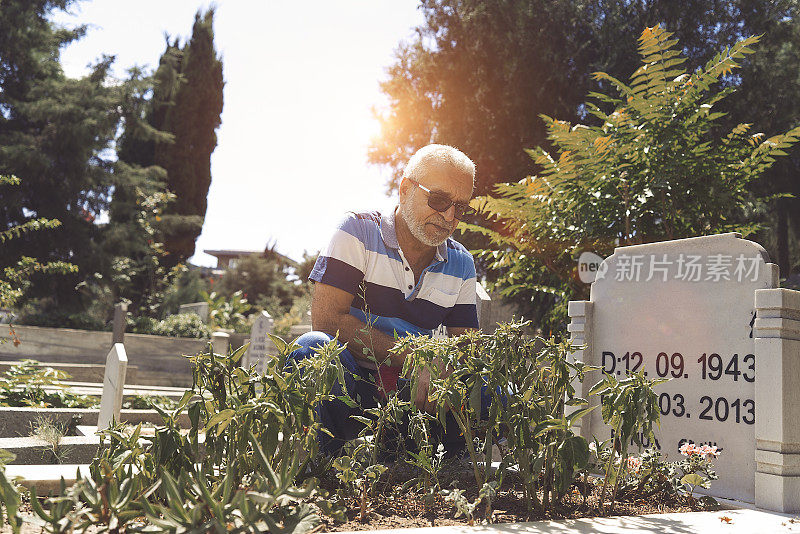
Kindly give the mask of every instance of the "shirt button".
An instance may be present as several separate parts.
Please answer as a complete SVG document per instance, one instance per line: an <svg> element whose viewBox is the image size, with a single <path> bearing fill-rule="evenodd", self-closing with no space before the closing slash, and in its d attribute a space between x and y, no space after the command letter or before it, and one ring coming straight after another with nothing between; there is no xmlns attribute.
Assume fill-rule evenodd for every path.
<svg viewBox="0 0 800 534"><path fill-rule="evenodd" d="M413 287L414 286L410 285L408 287L409 290L413 289Z"/></svg>

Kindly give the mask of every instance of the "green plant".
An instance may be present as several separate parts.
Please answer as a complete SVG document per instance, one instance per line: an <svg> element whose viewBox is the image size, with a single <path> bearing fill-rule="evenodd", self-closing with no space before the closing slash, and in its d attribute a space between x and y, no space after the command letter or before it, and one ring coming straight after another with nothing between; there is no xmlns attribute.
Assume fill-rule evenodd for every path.
<svg viewBox="0 0 800 534"><path fill-rule="evenodd" d="M590 389L590 395L600 395L603 421L612 427L612 445L605 469L605 477L600 498L600 511L604 511L606 491L609 482L613 483L609 509L613 509L622 475L627 466L628 454L628 447L631 442L641 447L643 436L654 442L653 426L659 424L660 416L656 395L652 388L668 379L647 380L642 373L629 374L627 378L620 380L605 372L604 378ZM617 454L619 459L614 470Z"/></svg>
<svg viewBox="0 0 800 534"><path fill-rule="evenodd" d="M16 265L4 268L0 273L0 307L10 307L16 303L30 286L30 278L34 273L56 274L77 273L77 268L72 264L59 261L42 263L31 257L22 256ZM0 230L0 243L5 243L13 239L17 239L27 233L56 228L61 225L60 221L53 219L35 218L18 225L11 225ZM0 186L16 186L20 184L20 180L14 176L0 175Z"/></svg>
<svg viewBox="0 0 800 534"><path fill-rule="evenodd" d="M210 337L210 329L195 312L171 315L161 321L145 316L141 316L134 318L128 317L127 323L132 333L146 334L175 337L182 337L202 339L206 339Z"/></svg>
<svg viewBox="0 0 800 534"><path fill-rule="evenodd" d="M313 420L317 403L331 399L330 391L335 382L345 380L338 356L342 349L335 341L304 361L286 370L286 357L296 346L274 338L281 354L268 362L263 374L239 366L247 345L222 356L210 350L190 358L194 366L194 384L169 411L154 404L162 419L152 437L142 436L141 425L135 428L116 425L102 432L103 448L90 467L89 476L79 477L75 486L60 497L52 497L42 506L37 502L34 508L53 532L82 531L91 523L109 531L124 529L146 518L150 524L147 530L174 532L195 528L204 531L236 524L236 528L276 532L302 532L315 526L317 518L301 500L314 498L320 508L334 517L343 518L341 508L327 499L327 493L317 487L316 479L307 477L307 467L316 456L319 424ZM177 420L185 409L192 425L188 433L182 431ZM201 433L205 433L205 451L201 453Z"/></svg>
<svg viewBox="0 0 800 534"><path fill-rule="evenodd" d="M680 453L686 457L674 463L675 467L679 474L678 486L685 491L688 489L688 495L690 502L694 502L693 492L698 486L706 489L710 488L711 482L718 478L711 464L720 454L716 446L704 445L698 446L691 443L685 443L679 449ZM705 497L713 502L715 502L711 497Z"/></svg>
<svg viewBox="0 0 800 534"><path fill-rule="evenodd" d="M472 204L490 220L488 226L466 225L462 228L488 236L495 246L481 252L481 257L500 274L499 284L510 294L521 291L553 292L565 301L572 297L588 297L588 288L574 276L575 261L584 250L607 256L618 246L732 231L751 234L758 226L748 222L757 208L770 198L755 198L749 186L799 139L800 127L766 139L759 133L750 134L750 124L739 124L726 135L718 136L721 103L733 90L732 85L718 90L718 85L737 68L759 38L752 36L724 49L695 71L685 69L680 47L662 27L645 28L639 40L640 65L627 84L605 73L595 73L595 79L613 87L616 94L589 93L597 103L587 103L585 107L595 120L596 125L573 124L543 116L553 153L540 147L528 152L541 172L514 183L496 185L495 196L478 197ZM542 268L551 276L543 277Z"/></svg>
<svg viewBox="0 0 800 534"><path fill-rule="evenodd" d="M311 301L311 297L310 293L304 293L294 300L289 311L277 317L274 322L273 331L276 335L283 336L288 336L292 326L302 323L310 307Z"/></svg>
<svg viewBox="0 0 800 534"><path fill-rule="evenodd" d="M252 308L244 296L242 291L236 291L228 298L215 292L209 294L205 292L201 292L201 296L209 304L209 317L211 326L215 328L228 329L232 329L238 331L246 328L246 319L244 314Z"/></svg>
<svg viewBox="0 0 800 534"><path fill-rule="evenodd" d="M21 528L22 523L22 519L19 513L21 502L20 495L14 483L6 477L5 465L13 460L16 456L0 448L0 528L6 521L11 528L14 534L18 534Z"/></svg>
<svg viewBox="0 0 800 534"><path fill-rule="evenodd" d="M168 397L160 395L146 395L144 396L136 394L124 401L122 407L125 409L133 409L137 410L148 409L152 409L157 406L166 413L174 410L177 403Z"/></svg>
<svg viewBox="0 0 800 534"><path fill-rule="evenodd" d="M204 339L210 337L210 329L203 322L199 315L195 313L184 313L172 315L158 322L155 326L152 333L156 335Z"/></svg>
<svg viewBox="0 0 800 534"><path fill-rule="evenodd" d="M65 463L71 453L71 448L62 444L62 439L67 433L67 425L61 423L57 423L46 417L42 416L38 416L32 423L32 429L31 436L47 443L48 449L49 462L58 464Z"/></svg>
<svg viewBox="0 0 800 534"><path fill-rule="evenodd" d="M0 406L27 407L77 407L81 408L97 406L98 401L91 397L73 394L61 382L69 379L69 374L49 367L42 367L39 362L32 360L24 360L18 364L12 366L0 376Z"/></svg>
<svg viewBox="0 0 800 534"><path fill-rule="evenodd" d="M589 367L567 358L574 350L569 343L525 337L524 332L529 323L501 324L493 334L470 332L456 338L440 339L418 338L402 340L393 350L411 350L404 369L412 374L412 387L416 387L420 371L427 368L431 375L429 397L437 403L437 418L443 423L448 412L453 416L464 436L477 487L499 487L509 467L516 466L523 484L527 509L542 512L565 495L576 475L588 462L588 443L570 430L576 422L590 410L586 400L575 397L574 381L582 379ZM491 465L493 445L503 436L507 446L499 468L493 472ZM484 491L487 519L491 519L492 491ZM482 414L482 395L489 397L491 403ZM567 414L566 406L576 409Z"/></svg>

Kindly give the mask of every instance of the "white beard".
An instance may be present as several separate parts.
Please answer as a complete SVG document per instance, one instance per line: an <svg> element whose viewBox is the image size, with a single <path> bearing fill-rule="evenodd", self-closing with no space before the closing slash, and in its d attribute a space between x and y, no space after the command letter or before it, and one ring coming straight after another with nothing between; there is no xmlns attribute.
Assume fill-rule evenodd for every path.
<svg viewBox="0 0 800 534"><path fill-rule="evenodd" d="M413 236L419 241L427 246L436 247L445 242L450 235L450 233L440 238L434 235L430 235L426 232L425 225L425 221L416 217L411 206L411 202L413 202L416 191L407 196L405 201L401 200L399 204L399 212Z"/></svg>

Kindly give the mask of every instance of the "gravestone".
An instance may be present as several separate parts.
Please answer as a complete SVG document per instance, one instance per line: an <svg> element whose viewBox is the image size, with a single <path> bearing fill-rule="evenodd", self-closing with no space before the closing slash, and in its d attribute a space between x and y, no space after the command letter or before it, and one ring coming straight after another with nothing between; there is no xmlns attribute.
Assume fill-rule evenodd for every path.
<svg viewBox="0 0 800 534"><path fill-rule="evenodd" d="M100 410L98 416L97 429L102 430L108 428L113 420L119 421L128 361L124 345L120 343L115 343L107 355L104 376Z"/></svg>
<svg viewBox="0 0 800 534"><path fill-rule="evenodd" d="M204 323L208 323L209 319L209 304L206 302L198 302L194 303L190 303L179 305L179 314L194 313L198 315Z"/></svg>
<svg viewBox="0 0 800 534"><path fill-rule="evenodd" d="M273 319L266 311L262 311L257 316L251 329L250 342L246 355L246 361L248 366L256 364L258 372L263 372L263 368L271 342L266 335L272 332L273 328Z"/></svg>
<svg viewBox="0 0 800 534"><path fill-rule="evenodd" d="M685 443L717 445L721 452L714 464L720 478L712 484L711 495L755 503L756 441L756 421L767 410L780 408L758 405L756 391L767 361L759 361L755 340L756 291L777 287L777 269L761 246L732 233L618 248L601 264L591 288L590 301L570 301L571 330L573 342L586 346L574 356L587 363L603 367L604 371L622 379L629 372L642 372L649 378L670 378L669 382L655 387L661 414L660 428L655 430L655 445L669 461L680 458L678 447ZM602 421L600 410L596 409L581 422L581 434L589 439L593 434L605 440L611 431ZM582 386L581 396L587 397L589 388L601 378L600 371L592 372ZM592 405L600 402L596 396L591 398Z"/></svg>
<svg viewBox="0 0 800 534"><path fill-rule="evenodd" d="M127 314L127 303L117 303L114 307L113 326L112 341L112 345L118 343L124 343L124 336L127 324L126 322Z"/></svg>

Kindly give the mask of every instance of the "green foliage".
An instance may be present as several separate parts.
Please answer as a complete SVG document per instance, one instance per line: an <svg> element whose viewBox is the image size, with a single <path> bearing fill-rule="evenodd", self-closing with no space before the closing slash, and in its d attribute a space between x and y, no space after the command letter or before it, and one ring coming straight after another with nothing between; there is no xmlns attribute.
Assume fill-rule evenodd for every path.
<svg viewBox="0 0 800 534"><path fill-rule="evenodd" d="M19 514L21 502L20 494L12 481L7 478L4 465L14 460L15 456L7 451L0 449L0 529L6 522L10 526L14 534L19 534L22 524L22 518Z"/></svg>
<svg viewBox="0 0 800 534"><path fill-rule="evenodd" d="M156 75L157 90L154 94L152 126L174 135L174 142L155 144L154 162L167 171L167 189L176 195L176 201L169 209L164 219L165 245L170 266L185 261L194 254L196 240L200 233L207 208L207 196L211 181L210 157L217 143L215 130L219 127L223 103L223 88L222 63L214 47L213 19L215 12L213 7L203 14L196 13L191 38L181 50L176 42L168 45Z"/></svg>
<svg viewBox="0 0 800 534"><path fill-rule="evenodd" d="M128 318L128 323L131 327L131 333L147 334L174 337L180 337L202 339L206 339L210 337L210 329L195 312L171 315L160 321L148 317Z"/></svg>
<svg viewBox="0 0 800 534"><path fill-rule="evenodd" d="M202 300L201 291L210 291L209 279L205 278L201 275L202 269L190 267L179 273L163 291L163 299L161 303L161 317L179 313L180 305L185 304L198 302Z"/></svg>
<svg viewBox="0 0 800 534"><path fill-rule="evenodd" d="M163 532L226 530L301 533L314 528L320 520L304 500L315 498L320 508L342 518L341 510L327 499L314 478L305 478L306 468L318 454L317 435L321 427L314 417L318 403L331 399L330 391L335 382L345 380L338 356L342 349L335 341L298 365L285 369L286 357L296 346L274 338L281 355L268 361L263 374L239 366L247 345L226 355L207 352L191 357L194 371L194 385L170 411L156 405L162 419L153 437L142 436L141 427L116 426L103 433L104 448L93 462L88 476L79 476L76 485L40 504L33 491L32 503L36 513L47 522L49 532L83 531L90 525L109 531L132 529L146 519L146 531ZM185 409L192 424L188 434L181 430L176 420ZM205 433L204 454L201 450L201 434Z"/></svg>
<svg viewBox="0 0 800 534"><path fill-rule="evenodd" d="M643 437L654 442L653 426L659 424L660 414L657 396L651 388L668 380L666 379L647 380L642 373L633 373L621 381L606 373L603 379L590 389L590 395L600 395L603 421L611 427L613 435L613 447L605 468L605 477L600 499L601 512L605 504L606 489L609 482L613 482L610 507L613 508L623 470L627 465L629 444L633 442L641 447ZM619 454L617 470L612 472Z"/></svg>
<svg viewBox="0 0 800 534"><path fill-rule="evenodd" d="M104 301L109 316L116 302L126 301L132 313L156 318L161 316L164 293L186 269L183 265L168 269L165 264L165 254L162 235L158 228L165 209L175 199L173 194L155 190L154 186L136 187L127 192L132 205L127 208L125 218L120 214L122 201L118 199L115 206L115 221L106 229L104 248L109 260L102 272L96 274L93 282L81 286L92 301Z"/></svg>
<svg viewBox="0 0 800 534"><path fill-rule="evenodd" d="M28 300L18 311L17 324L23 325L97 331L110 330L111 324L100 318L93 310L77 312L61 311L55 306L53 299L38 299Z"/></svg>
<svg viewBox="0 0 800 534"><path fill-rule="evenodd" d="M251 302L264 309L272 316L276 318L289 311L295 300L303 294L303 286L295 284L287 278L291 268L297 267L294 262L276 252L274 248L268 248L264 254L254 254L241 258L235 266L228 269L222 277L214 285L214 291L223 295L230 296L239 291Z"/></svg>
<svg viewBox="0 0 800 534"><path fill-rule="evenodd" d="M42 367L39 362L32 360L25 360L11 367L0 376L0 406L23 407L82 408L94 407L98 404L97 400L87 396L73 394L62 382L70 378L67 373L48 367Z"/></svg>
<svg viewBox="0 0 800 534"><path fill-rule="evenodd" d="M237 331L246 331L247 324L245 315L252 307L244 297L242 291L236 291L228 298L215 292L207 293L201 291L201 297L206 300L209 306L209 314L210 324L212 328L230 329Z"/></svg>
<svg viewBox="0 0 800 534"><path fill-rule="evenodd" d="M307 316L311 307L311 301L312 297L310 292L305 292L296 298L292 304L290 309L286 312L277 316L274 321L273 327L273 331L276 335L283 336L288 336L290 332L291 327L302 323Z"/></svg>
<svg viewBox="0 0 800 534"><path fill-rule="evenodd" d="M718 478L713 468L713 461L719 454L715 447L686 445L681 446L682 459L674 461L664 461L659 450L652 448L645 449L638 455L629 455L624 463L621 456L617 455L609 440L603 444L595 444L596 457L600 467L604 467L611 458L618 471L617 482L618 496L630 500L651 499L654 495L671 496L686 495L692 505L697 504L692 495L695 486L699 486L708 489L713 481ZM701 504L713 505L717 502L709 496L701 498Z"/></svg>
<svg viewBox="0 0 800 534"><path fill-rule="evenodd" d="M734 71L759 38L751 36L722 51L700 68L688 73L676 41L660 27L645 29L640 38L641 65L627 85L607 73L595 73L595 78L613 86L617 96L596 92L589 95L599 103L586 103L586 110L600 122L597 126L575 125L544 116L548 138L558 152L554 154L540 147L528 152L542 172L514 183L496 185L496 197L481 197L472 202L492 223L486 227L466 225L469 230L488 236L495 247L480 254L492 268L502 269L501 283L511 293L522 289L549 290L540 286L541 276L528 272L531 262L544 267L559 280L553 291L560 291L564 299L586 296L587 288L575 278L576 258L584 251L592 251L602 256L610 254L615 246L733 231L751 234L758 226L744 222L763 199L752 196L747 187L800 137L800 127L766 139L760 134L749 134L749 124L740 124L719 140L712 133L722 115L716 108L733 89L717 89L719 82Z"/></svg>
<svg viewBox="0 0 800 534"><path fill-rule="evenodd" d="M36 273L49 274L58 273L62 274L76 272L76 267L71 264L59 261L42 263L33 258L26 256L22 256L15 265L6 266L0 274L0 307L11 307L20 299L31 284L30 278ZM45 229L52 229L60 226L60 221L43 218L37 218L15 225L0 230L0 244L5 244L12 240L21 238L23 235ZM7 186L17 186L21 183L17 177L0 175L0 187Z"/></svg>
<svg viewBox="0 0 800 534"><path fill-rule="evenodd" d="M571 432L573 425L590 410L585 399L575 397L574 381L583 379L584 373L591 368L578 361L571 361L567 356L575 350L566 342L525 337L524 332L529 323L501 324L494 334L483 334L473 331L458 337L445 339L409 338L399 343L394 350L413 350L406 360L405 370L412 373L412 388L416 389L421 371L426 368L431 374L429 398L437 403L437 417L443 422L448 409L465 437L477 488L485 488L486 518L491 517L492 488L498 489L510 465L516 465L525 489L525 500L528 511L542 512L563 498L569 489L578 471L586 467L589 458L587 441ZM501 435L507 442L499 470L494 471L490 468L493 445ZM492 400L487 412L481 417L481 389L483 388ZM576 408L568 414L567 406Z"/></svg>

